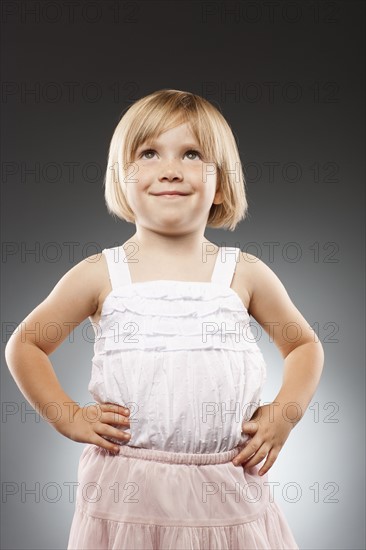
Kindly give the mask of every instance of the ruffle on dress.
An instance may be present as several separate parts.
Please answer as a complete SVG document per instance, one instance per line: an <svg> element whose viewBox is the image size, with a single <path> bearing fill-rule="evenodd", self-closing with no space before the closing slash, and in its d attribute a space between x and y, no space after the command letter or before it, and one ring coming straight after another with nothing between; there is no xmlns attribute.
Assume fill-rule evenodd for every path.
<svg viewBox="0 0 366 550"><path fill-rule="evenodd" d="M257 473L262 463L248 470L234 466L231 461L218 464L209 463L204 465L171 463L167 461L149 460L150 450L140 449L138 454L145 459L141 459L113 454L89 444L84 450L80 460L76 506L68 549L96 550L100 549L169 550L271 550L298 549L285 517L271 495L267 474L261 477Z"/></svg>
<svg viewBox="0 0 366 550"><path fill-rule="evenodd" d="M215 283L191 283L172 281L156 281L120 286L110 293L105 300L100 321L100 331L96 338L89 391L97 402L113 402L129 407L131 411L131 429L122 428L131 433L130 446L195 453L222 452L246 442L249 436L242 433L242 422L250 419L260 403L260 394L266 379L266 365L262 354L252 334L249 315L237 294L231 288ZM120 443L116 438L111 440Z"/></svg>
<svg viewBox="0 0 366 550"><path fill-rule="evenodd" d="M151 550L210 550L295 550L299 549L288 526L287 521L278 505L274 501L267 506L262 516L252 521L234 525L197 527L183 526L164 526L142 523L120 522L89 516L77 507L74 520L76 523L74 541L67 549L71 550L75 548L89 550L105 549L112 550L130 549Z"/></svg>
<svg viewBox="0 0 366 550"><path fill-rule="evenodd" d="M120 287L111 292L106 298L103 305L97 338L103 340L104 344L97 347L97 352L120 349L124 351L133 349L165 351L207 349L226 349L235 351L254 350L260 352L250 326L250 317L239 297L231 288L215 283L190 283L175 281L154 281L154 283L137 283Z"/></svg>

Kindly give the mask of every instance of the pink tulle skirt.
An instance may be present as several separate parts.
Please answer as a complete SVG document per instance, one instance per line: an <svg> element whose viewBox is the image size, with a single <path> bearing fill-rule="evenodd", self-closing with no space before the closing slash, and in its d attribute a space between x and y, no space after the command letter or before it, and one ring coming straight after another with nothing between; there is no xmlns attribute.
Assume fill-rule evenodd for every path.
<svg viewBox="0 0 366 550"><path fill-rule="evenodd" d="M249 469L233 465L231 461L241 449L236 448L226 452L207 454L178 453L133 447L125 444L120 446L120 453L116 455L95 445L86 445L80 458L75 508L68 544L68 550L95 550L99 549L130 550L243 550L299 549L297 545L285 517L270 492L267 475L261 476L257 473L263 463Z"/></svg>

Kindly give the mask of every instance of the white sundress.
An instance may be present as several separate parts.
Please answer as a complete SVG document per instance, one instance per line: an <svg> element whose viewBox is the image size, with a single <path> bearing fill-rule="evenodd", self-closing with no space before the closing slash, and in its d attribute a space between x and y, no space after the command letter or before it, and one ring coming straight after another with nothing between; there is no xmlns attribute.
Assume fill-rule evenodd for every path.
<svg viewBox="0 0 366 550"><path fill-rule="evenodd" d="M242 422L249 420L260 403L261 392L266 378L266 364L251 330L250 317L239 296L230 286L238 259L240 248L224 247L219 248L211 282L160 280L132 283L123 245L102 250L107 262L112 289L105 299L95 341L89 390L96 402L113 402L130 408L130 428L123 428L132 435L127 443L111 438L121 446L118 455L91 444L85 446L79 462L76 505L67 549L159 549L190 550L299 549L283 513L266 488L268 474L259 477L257 473L264 461L250 470L234 466L232 461L250 437L242 432ZM135 494L126 498L128 487Z"/></svg>

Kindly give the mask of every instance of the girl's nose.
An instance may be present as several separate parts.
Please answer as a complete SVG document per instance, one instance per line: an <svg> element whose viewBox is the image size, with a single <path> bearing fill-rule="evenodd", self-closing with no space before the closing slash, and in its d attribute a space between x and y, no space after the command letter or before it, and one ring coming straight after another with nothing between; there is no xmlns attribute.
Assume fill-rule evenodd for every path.
<svg viewBox="0 0 366 550"><path fill-rule="evenodd" d="M175 167L171 166L161 169L161 170L159 179L162 180L166 179L170 181L177 180L182 180L183 178L183 174L181 170Z"/></svg>

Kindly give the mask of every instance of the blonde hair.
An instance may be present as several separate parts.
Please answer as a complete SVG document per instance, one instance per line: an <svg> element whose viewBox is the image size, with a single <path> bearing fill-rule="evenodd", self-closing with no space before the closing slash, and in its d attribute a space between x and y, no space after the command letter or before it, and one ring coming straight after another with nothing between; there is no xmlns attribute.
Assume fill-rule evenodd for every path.
<svg viewBox="0 0 366 550"><path fill-rule="evenodd" d="M218 189L222 191L223 202L219 204L211 204L206 226L216 228L226 228L233 231L240 220L245 218L248 207L245 190L246 185L239 154L234 136L229 125L221 113L207 100L193 93L169 89L162 89L140 99L127 109L118 123L111 140L108 157L108 166L105 178L105 199L109 213L134 224L135 217L125 197L126 169L131 162L139 146L146 141L157 138L162 132L186 122L201 147L205 158L213 159L216 169Z"/></svg>

